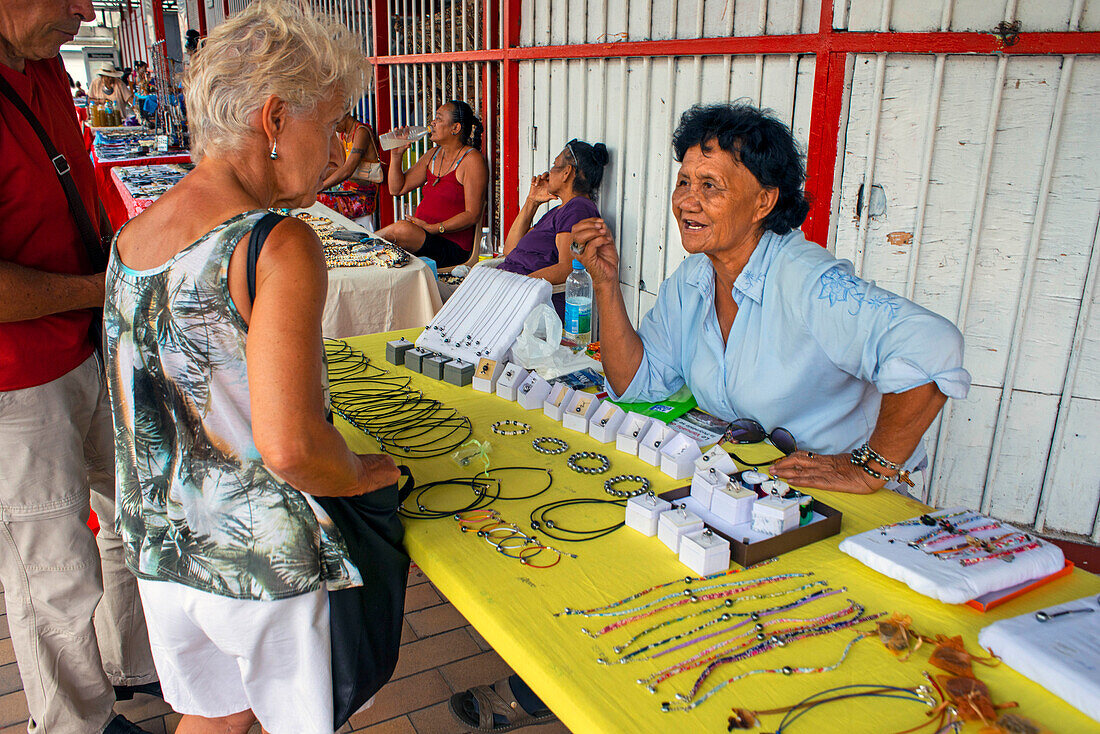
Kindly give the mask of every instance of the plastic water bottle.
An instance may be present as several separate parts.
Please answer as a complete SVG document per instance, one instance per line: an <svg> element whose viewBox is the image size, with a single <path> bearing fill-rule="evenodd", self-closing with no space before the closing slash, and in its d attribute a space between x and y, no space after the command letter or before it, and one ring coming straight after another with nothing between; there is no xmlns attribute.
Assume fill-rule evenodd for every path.
<svg viewBox="0 0 1100 734"><path fill-rule="evenodd" d="M565 283L565 318L562 343L575 351L580 351L586 348L591 340L591 327L593 296L592 279L579 260L574 259L572 263L573 269Z"/></svg>
<svg viewBox="0 0 1100 734"><path fill-rule="evenodd" d="M411 143L416 141L428 134L431 129L427 126L411 126L395 128L379 136L380 147L384 150L391 150L407 143Z"/></svg>

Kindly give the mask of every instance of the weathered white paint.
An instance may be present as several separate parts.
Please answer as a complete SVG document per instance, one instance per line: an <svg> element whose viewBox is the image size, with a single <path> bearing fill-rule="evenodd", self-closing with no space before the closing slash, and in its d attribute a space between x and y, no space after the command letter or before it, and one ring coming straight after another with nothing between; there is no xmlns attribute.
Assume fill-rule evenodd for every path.
<svg viewBox="0 0 1100 734"><path fill-rule="evenodd" d="M997 516L1027 524L1038 521L1047 529L1094 534L1100 493L1094 449L1084 436L1100 433L1100 368L1100 328L1089 309L1095 300L1096 227L1100 212L1100 130L1091 119L1100 89L1100 58L933 56L891 55L888 59L879 120L874 120L874 56L856 57L847 122L836 244L838 257L855 257L862 237L867 237L862 274L958 322L967 338L966 365L974 377L974 389L967 401L952 403L930 435L936 448L932 498L936 503L982 507ZM867 222L863 232L854 217L858 187L866 181L868 136L877 121L874 182L887 192L887 213ZM913 233L910 245L891 245L885 236L893 231ZM938 99L929 105L929 89Z"/></svg>
<svg viewBox="0 0 1100 734"><path fill-rule="evenodd" d="M896 31L929 31L941 29L941 20L946 13L951 19L945 31L990 32L1003 20L1019 19L1021 32L1048 31L1065 31L1073 28L1073 19L1081 17L1079 30L1092 31L1100 30L1100 3L1087 0L1017 0L972 0L923 0L919 2L893 2L888 15L888 29ZM890 0L838 0L834 5L833 28L855 31L878 31L884 5L890 4Z"/></svg>

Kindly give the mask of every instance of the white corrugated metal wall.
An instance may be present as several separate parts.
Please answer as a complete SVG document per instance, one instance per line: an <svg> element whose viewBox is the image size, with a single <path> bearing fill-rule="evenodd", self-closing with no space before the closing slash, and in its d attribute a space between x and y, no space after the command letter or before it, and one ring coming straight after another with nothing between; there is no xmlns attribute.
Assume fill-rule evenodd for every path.
<svg viewBox="0 0 1100 734"><path fill-rule="evenodd" d="M1100 453L1091 447L1100 436L1100 320L1089 317L1096 290L1098 216L1100 212L1100 128L1090 118L1100 96L1100 57L1057 56L851 54L829 249L854 261L861 273L959 323L967 340L966 364L975 378L969 399L952 403L925 439L934 460L931 501L939 505L965 504L1023 524L1100 538ZM520 182L543 170L571 137L604 142L612 153L599 205L615 229L622 254L621 279L634 318L650 308L660 283L685 257L670 214L669 198L676 167L669 143L678 115L693 103L746 98L775 110L807 144L815 57L767 55L528 61L521 63ZM817 0L741 1L523 0L522 44L527 46L815 32L820 9ZM1020 32L1100 29L1100 3L1081 0L984 2L896 3L885 0L852 0L835 4L834 28L854 30L931 31L991 31L1002 21L1020 21Z"/></svg>

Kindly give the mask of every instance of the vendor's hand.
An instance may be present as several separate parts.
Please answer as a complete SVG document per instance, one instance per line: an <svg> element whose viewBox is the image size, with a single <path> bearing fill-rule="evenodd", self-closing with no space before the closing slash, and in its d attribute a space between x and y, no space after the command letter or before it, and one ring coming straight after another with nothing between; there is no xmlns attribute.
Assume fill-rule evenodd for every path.
<svg viewBox="0 0 1100 734"><path fill-rule="evenodd" d="M438 224L434 225L430 224L423 220L411 215L407 215L405 220L414 224L427 232L432 231L438 231Z"/></svg>
<svg viewBox="0 0 1100 734"><path fill-rule="evenodd" d="M532 177L530 190L526 201L536 206L560 198L556 195L551 193L548 189L548 173L544 173L540 175Z"/></svg>
<svg viewBox="0 0 1100 734"><path fill-rule="evenodd" d="M871 494L883 487L886 482L885 478L876 480L859 467L850 463L850 454L827 455L803 451L798 451L771 464L769 474L782 479L792 486L823 489L824 490L860 494Z"/></svg>
<svg viewBox="0 0 1100 734"><path fill-rule="evenodd" d="M571 232L574 241L573 250L574 256L582 262L595 283L618 283L619 275L619 258L610 228L602 218L587 218L575 224ZM579 246L581 251L575 251Z"/></svg>

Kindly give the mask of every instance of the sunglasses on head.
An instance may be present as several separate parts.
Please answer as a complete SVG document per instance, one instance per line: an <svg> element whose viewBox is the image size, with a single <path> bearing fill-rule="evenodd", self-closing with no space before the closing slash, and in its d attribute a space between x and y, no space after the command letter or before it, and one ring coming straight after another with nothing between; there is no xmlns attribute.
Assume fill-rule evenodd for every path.
<svg viewBox="0 0 1100 734"><path fill-rule="evenodd" d="M732 421L723 436L723 442L727 441L738 444L746 444L757 443L767 440L776 448L785 455L789 455L797 450L797 443L791 432L784 428L778 427L769 434L758 421L748 418L743 418ZM744 465L757 467L773 463L774 460L753 463L744 460L731 452L732 458Z"/></svg>

